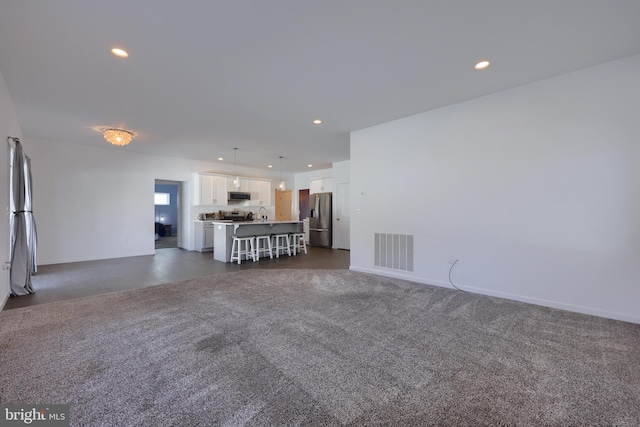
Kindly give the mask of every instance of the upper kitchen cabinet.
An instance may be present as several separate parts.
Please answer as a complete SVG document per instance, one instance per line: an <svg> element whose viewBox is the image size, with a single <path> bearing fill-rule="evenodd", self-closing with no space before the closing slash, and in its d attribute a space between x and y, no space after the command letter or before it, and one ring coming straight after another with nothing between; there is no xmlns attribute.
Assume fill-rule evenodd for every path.
<svg viewBox="0 0 640 427"><path fill-rule="evenodd" d="M309 194L312 194L326 192L333 192L333 182L332 178L320 178L318 179L314 179L310 181L309 190Z"/></svg>
<svg viewBox="0 0 640 427"><path fill-rule="evenodd" d="M241 186L237 187L235 182L235 178L229 178L227 181L227 191L236 192L246 192L246 193L250 192L250 180L245 178L239 177L240 185Z"/></svg>
<svg viewBox="0 0 640 427"><path fill-rule="evenodd" d="M194 178L195 184L194 205L228 205L227 198L228 177L208 174L195 173Z"/></svg>
<svg viewBox="0 0 640 427"><path fill-rule="evenodd" d="M240 188L235 187L234 177L203 173L195 173L194 176L195 185L194 204L203 206L220 205L225 206L231 204L235 206L271 206L273 202L272 199L272 184L270 180L252 179L240 177ZM250 200L234 201L229 204L228 197L229 192L250 193Z"/></svg>
<svg viewBox="0 0 640 427"><path fill-rule="evenodd" d="M250 206L271 206L271 181L255 180L249 180L249 191L251 195Z"/></svg>
<svg viewBox="0 0 640 427"><path fill-rule="evenodd" d="M271 199L271 181L256 179L252 179L240 177L240 186L236 188L233 177L228 179L228 191L248 193L250 194L250 200L242 204L245 206L269 206L272 204Z"/></svg>

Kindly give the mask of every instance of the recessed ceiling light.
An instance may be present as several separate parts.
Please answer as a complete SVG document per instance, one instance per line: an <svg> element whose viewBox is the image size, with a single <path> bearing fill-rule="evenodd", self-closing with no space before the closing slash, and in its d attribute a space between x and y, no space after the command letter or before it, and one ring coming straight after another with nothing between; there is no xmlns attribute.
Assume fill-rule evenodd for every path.
<svg viewBox="0 0 640 427"><path fill-rule="evenodd" d="M486 60L484 60L479 62L473 67L477 70L481 70L487 68L490 64L490 62Z"/></svg>
<svg viewBox="0 0 640 427"><path fill-rule="evenodd" d="M322 120L318 119L314 119L316 120L313 120L313 123L317 125L322 124Z"/></svg>
<svg viewBox="0 0 640 427"><path fill-rule="evenodd" d="M309 169L310 168L314 166L312 164L308 164Z"/></svg>
<svg viewBox="0 0 640 427"><path fill-rule="evenodd" d="M124 58L128 57L130 55L125 50L118 48L114 48L110 51L115 55Z"/></svg>
<svg viewBox="0 0 640 427"><path fill-rule="evenodd" d="M225 159L222 157L218 157L219 162L220 161L223 161Z"/></svg>
<svg viewBox="0 0 640 427"><path fill-rule="evenodd" d="M268 168L272 168L273 166L272 165L268 165Z"/></svg>

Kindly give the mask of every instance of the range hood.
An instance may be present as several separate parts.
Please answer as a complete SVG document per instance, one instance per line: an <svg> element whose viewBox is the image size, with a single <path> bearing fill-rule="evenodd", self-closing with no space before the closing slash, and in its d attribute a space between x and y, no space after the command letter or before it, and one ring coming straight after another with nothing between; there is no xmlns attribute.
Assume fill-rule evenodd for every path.
<svg viewBox="0 0 640 427"><path fill-rule="evenodd" d="M250 193L246 192L228 192L228 201L243 201L250 200Z"/></svg>

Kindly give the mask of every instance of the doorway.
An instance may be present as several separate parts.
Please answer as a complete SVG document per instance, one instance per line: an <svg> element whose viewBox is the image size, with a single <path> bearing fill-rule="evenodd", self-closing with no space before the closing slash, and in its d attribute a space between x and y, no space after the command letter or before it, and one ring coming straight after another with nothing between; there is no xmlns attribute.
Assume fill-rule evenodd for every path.
<svg viewBox="0 0 640 427"><path fill-rule="evenodd" d="M154 203L154 227L155 249L178 248L178 244L180 224L180 182L171 181L155 180Z"/></svg>
<svg viewBox="0 0 640 427"><path fill-rule="evenodd" d="M309 189L303 189L299 191L298 197L299 205L299 222L309 218L310 214L309 199Z"/></svg>

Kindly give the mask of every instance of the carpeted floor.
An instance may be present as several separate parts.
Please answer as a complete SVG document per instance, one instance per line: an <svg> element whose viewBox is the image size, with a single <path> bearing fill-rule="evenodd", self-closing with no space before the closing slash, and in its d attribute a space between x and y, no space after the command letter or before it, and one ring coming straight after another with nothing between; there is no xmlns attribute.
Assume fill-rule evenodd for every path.
<svg viewBox="0 0 640 427"><path fill-rule="evenodd" d="M246 270L175 283L0 312L0 402L70 404L72 425L215 426L336 425L465 425L576 426L581 425L640 426L640 325L611 320L343 270Z"/></svg>

